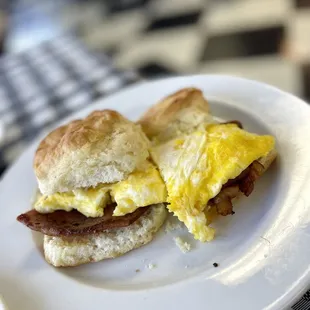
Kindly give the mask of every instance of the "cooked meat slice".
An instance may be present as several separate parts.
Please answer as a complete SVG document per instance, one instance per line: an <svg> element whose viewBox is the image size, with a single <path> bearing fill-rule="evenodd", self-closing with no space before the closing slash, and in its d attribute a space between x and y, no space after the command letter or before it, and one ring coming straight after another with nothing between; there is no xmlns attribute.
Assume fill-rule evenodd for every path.
<svg viewBox="0 0 310 310"><path fill-rule="evenodd" d="M216 208L217 214L224 216L226 216L232 214L233 214L233 206L231 200L231 199L225 197L225 199L218 200L215 204Z"/></svg>
<svg viewBox="0 0 310 310"><path fill-rule="evenodd" d="M33 209L25 213L18 216L17 220L33 230L38 231L46 235L53 236L67 236L78 235L95 234L107 230L129 226L145 213L149 207L138 208L135 212L122 216L113 216L115 205L110 205L105 208L104 216L95 218L91 218L87 217L75 210L68 212L60 210L52 213L42 214Z"/></svg>
<svg viewBox="0 0 310 310"><path fill-rule="evenodd" d="M228 182L223 185L221 190L219 194L213 198L210 202L210 204L215 206L218 214L225 216L230 214L234 214L232 202L232 199L238 196L238 193L241 192L248 197L254 189L254 183L258 177L262 175L264 168L258 161L255 161L238 176L234 179L228 180Z"/></svg>
<svg viewBox="0 0 310 310"><path fill-rule="evenodd" d="M222 187L223 188L229 187L233 185L239 184L241 180L245 178L248 174L251 168L249 167L251 166L247 167L244 171L242 171L240 175L233 179L228 180Z"/></svg>
<svg viewBox="0 0 310 310"><path fill-rule="evenodd" d="M218 195L213 198L211 203L215 205L217 210L217 213L223 216L230 215L228 214L233 214L233 208L231 200L237 196L239 192L239 186L237 185L232 185L234 186L227 187L221 190L221 191Z"/></svg>
<svg viewBox="0 0 310 310"><path fill-rule="evenodd" d="M248 197L252 192L254 188L254 182L259 178L257 177L261 176L264 170L264 166L257 161L255 161L250 165L249 169L250 167L249 171L245 177L241 179L239 183L239 187L241 192Z"/></svg>

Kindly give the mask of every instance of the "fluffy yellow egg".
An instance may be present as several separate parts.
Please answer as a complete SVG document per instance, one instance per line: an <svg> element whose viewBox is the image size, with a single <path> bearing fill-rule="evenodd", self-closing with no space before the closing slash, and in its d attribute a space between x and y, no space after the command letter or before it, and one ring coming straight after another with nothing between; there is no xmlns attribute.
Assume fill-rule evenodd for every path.
<svg viewBox="0 0 310 310"><path fill-rule="evenodd" d="M210 221L206 217L204 210L209 200L216 196L220 191L223 184L236 177L254 161L268 154L274 147L274 138L270 136L261 136L247 132L232 124L222 125L210 125L204 130L197 131L184 137L184 142L180 143L180 139L171 141L153 148L151 152L153 160L158 166L162 176L166 184L168 193L168 209L172 212L184 223L195 238L203 242L212 240L214 237L214 230L206 224Z"/></svg>
<svg viewBox="0 0 310 310"><path fill-rule="evenodd" d="M112 186L111 194L112 198L117 204L113 215L117 216L121 216L135 211L137 208L153 204L165 202L167 198L167 194L166 187L158 171L154 165L148 162L147 162L141 170L133 173L125 180L117 183Z"/></svg>
<svg viewBox="0 0 310 310"><path fill-rule="evenodd" d="M57 193L47 196L41 196L37 201L34 206L37 211L43 213L48 213L59 210L71 211L73 208L88 217L101 217L104 213L104 208L112 199L117 205L114 211L114 216L119 216L134 212L137 208L159 203L165 202L167 198L167 194L165 185L156 167L151 162L146 162L141 169L130 174L126 180L113 184L101 184L95 188L81 189L76 189L71 192Z"/></svg>
<svg viewBox="0 0 310 310"><path fill-rule="evenodd" d="M98 217L103 216L104 208L110 200L109 192L109 188L103 187L96 188L82 189L75 190L71 192L61 193L56 193L52 195L46 196L41 196L37 201L34 206L37 211L43 213L50 213L54 211L59 210L71 211L72 209L76 209L81 213L88 217Z"/></svg>

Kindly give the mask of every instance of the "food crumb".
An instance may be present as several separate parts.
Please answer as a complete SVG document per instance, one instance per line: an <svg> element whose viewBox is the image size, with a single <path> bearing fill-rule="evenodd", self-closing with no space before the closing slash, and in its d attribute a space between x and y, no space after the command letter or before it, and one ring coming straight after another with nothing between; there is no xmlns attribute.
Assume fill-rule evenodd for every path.
<svg viewBox="0 0 310 310"><path fill-rule="evenodd" d="M182 223L180 222L173 222L170 220L169 219L166 223L165 228L165 232L167 233L172 231L177 230L182 228Z"/></svg>
<svg viewBox="0 0 310 310"><path fill-rule="evenodd" d="M218 267L218 263L214 262L216 263L213 263L213 265L214 267Z"/></svg>
<svg viewBox="0 0 310 310"><path fill-rule="evenodd" d="M156 264L155 264L150 263L150 265L149 263L147 267L149 268L147 269L155 269L157 267Z"/></svg>
<svg viewBox="0 0 310 310"><path fill-rule="evenodd" d="M183 240L183 239L179 237L175 237L174 239L176 244L183 253L186 253L190 251L191 249L191 245L187 242Z"/></svg>
<svg viewBox="0 0 310 310"><path fill-rule="evenodd" d="M136 269L135 271L136 273L140 272L140 269Z"/></svg>

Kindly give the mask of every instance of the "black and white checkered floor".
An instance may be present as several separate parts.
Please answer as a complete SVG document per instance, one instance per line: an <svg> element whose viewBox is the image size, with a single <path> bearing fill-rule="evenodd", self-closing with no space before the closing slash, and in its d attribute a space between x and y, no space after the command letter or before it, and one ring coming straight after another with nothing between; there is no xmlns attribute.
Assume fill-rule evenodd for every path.
<svg viewBox="0 0 310 310"><path fill-rule="evenodd" d="M310 100L310 38L308 34L310 29L310 0L228 0L224 1L188 0L156 0L154 1L135 1L139 3L129 9L119 8L112 0L110 7L105 8L107 15L102 18L102 7L97 3L85 6L76 11L79 21L79 33L87 44L94 49L107 52L112 55L117 65L121 68L136 68L143 76L150 77L173 74L210 73L226 73L263 81ZM71 10L66 18L67 22L74 20L75 16ZM83 9L83 17L79 13Z"/></svg>

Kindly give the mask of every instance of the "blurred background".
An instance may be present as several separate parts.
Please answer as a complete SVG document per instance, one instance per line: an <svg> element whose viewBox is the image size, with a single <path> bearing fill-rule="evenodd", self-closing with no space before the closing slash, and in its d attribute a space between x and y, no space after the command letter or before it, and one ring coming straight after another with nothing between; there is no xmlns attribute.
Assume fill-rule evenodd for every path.
<svg viewBox="0 0 310 310"><path fill-rule="evenodd" d="M0 90L0 173L11 163L40 132L46 131L61 118L141 78L151 79L169 76L199 73L219 73L240 76L266 82L310 101L310 0L91 0L0 0ZM69 34L70 39L56 40ZM113 66L110 61L105 55L113 59Z"/></svg>
<svg viewBox="0 0 310 310"><path fill-rule="evenodd" d="M179 74L204 73L226 73L261 80L310 100L310 0L95 0L91 1L73 0L34 0L2 2L1 25L2 53L14 53L25 50L64 31L71 30L91 49L111 56L119 68L132 68L138 71L143 77L150 78Z"/></svg>

